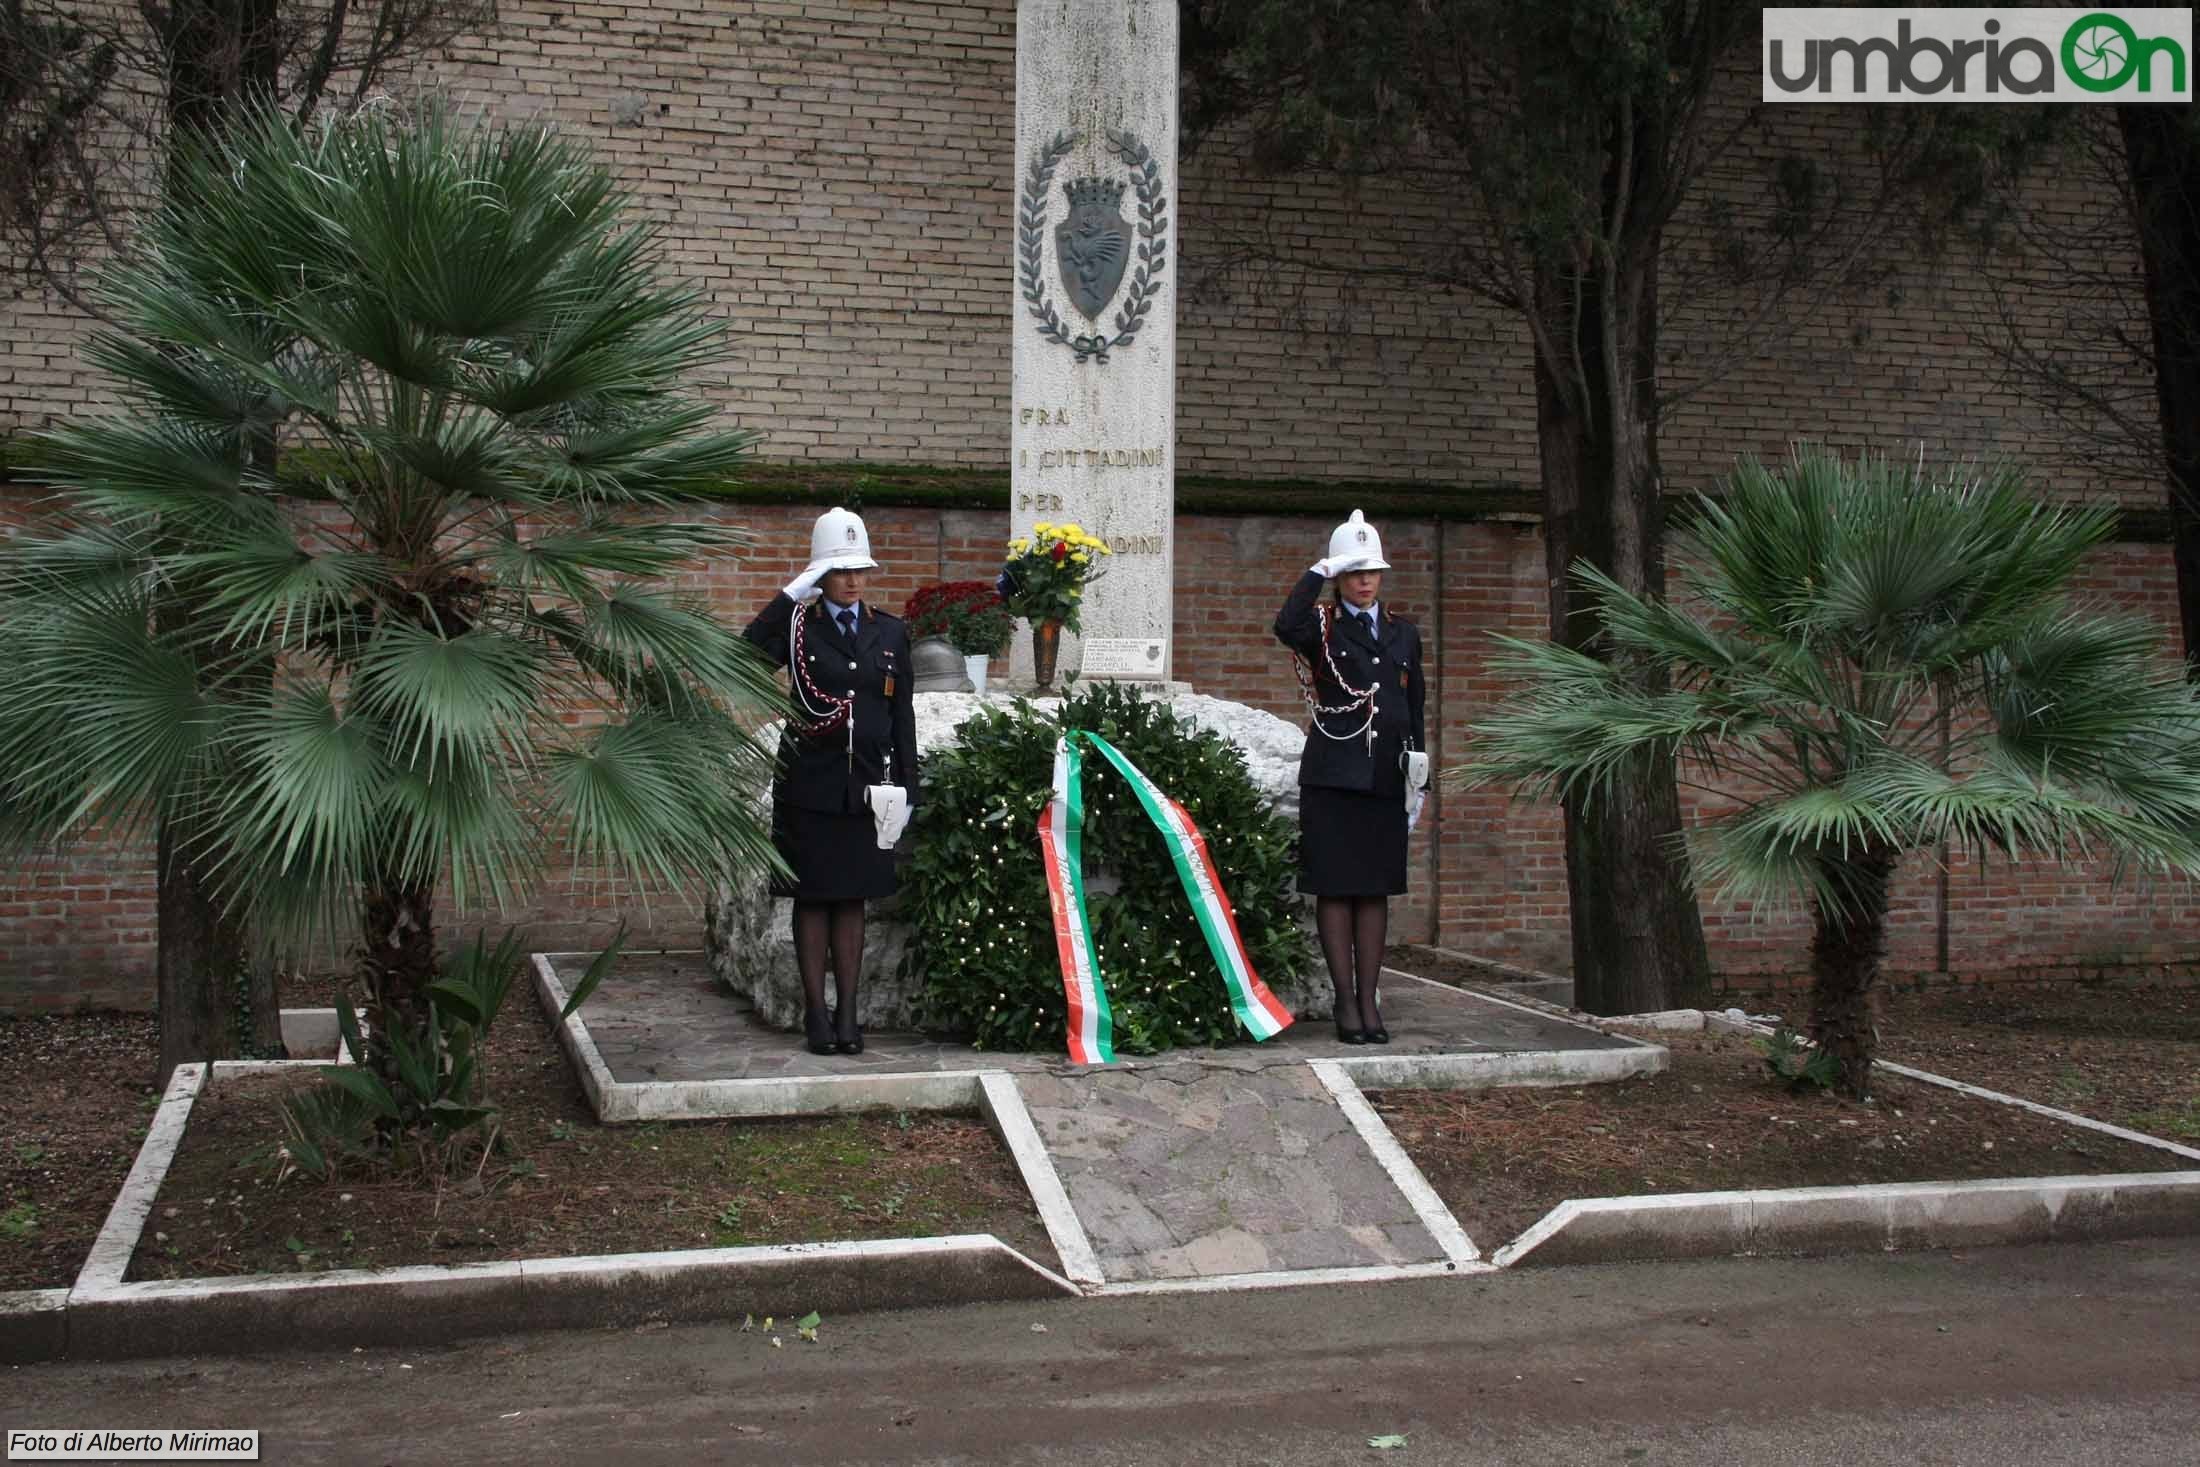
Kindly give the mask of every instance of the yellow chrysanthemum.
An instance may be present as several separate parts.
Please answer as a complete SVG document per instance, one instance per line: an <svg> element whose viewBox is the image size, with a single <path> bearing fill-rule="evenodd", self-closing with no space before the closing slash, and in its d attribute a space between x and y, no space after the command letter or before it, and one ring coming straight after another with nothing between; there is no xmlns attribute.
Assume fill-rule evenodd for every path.
<svg viewBox="0 0 2200 1467"><path fill-rule="evenodd" d="M1089 556L1084 550L1072 550L1067 558L1074 563L1082 565L1089 561Z"/></svg>
<svg viewBox="0 0 2200 1467"><path fill-rule="evenodd" d="M1056 527L1046 522L1035 522L1032 528L1032 533L1035 538L1043 538L1051 536L1057 533Z"/></svg>
<svg viewBox="0 0 2200 1467"><path fill-rule="evenodd" d="M1083 535L1081 527L1074 522L1058 528L1062 538L1074 541Z"/></svg>
<svg viewBox="0 0 2200 1467"><path fill-rule="evenodd" d="M1027 553L1030 548L1031 542L1028 538L1018 538L1010 541L1008 548L1013 555L1021 555Z"/></svg>

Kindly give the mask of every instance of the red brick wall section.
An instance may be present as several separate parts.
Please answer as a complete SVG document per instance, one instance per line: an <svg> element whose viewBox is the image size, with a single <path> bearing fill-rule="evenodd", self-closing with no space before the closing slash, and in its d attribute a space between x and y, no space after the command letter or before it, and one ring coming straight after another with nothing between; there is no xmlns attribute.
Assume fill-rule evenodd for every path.
<svg viewBox="0 0 2200 1467"><path fill-rule="evenodd" d="M1558 822L1553 809L1493 791L1438 791L1411 843L1409 894L1394 906L1392 932L1401 940L1435 941L1532 967L1563 971L1569 959L1568 909ZM2032 971L2064 976L2200 960L2192 941L2200 904L2189 884L2116 885L2101 866L1979 867L1959 851L1951 861L1948 967L1970 975ZM1543 541L1535 523L1383 523L1391 571L1385 602L1420 623L1429 649L1429 737L1440 768L1463 760L1468 728L1504 690L1489 668L1492 632L1537 637L1545 620ZM0 1010L149 1004L154 913L149 844L93 844L23 865L0 883ZM1199 691L1244 701L1297 721L1302 713L1287 656L1267 629L1288 586L1323 547L1329 524L1304 517L1181 516L1177 524L1176 667ZM450 913L454 933L477 923L520 923L538 948L589 948L626 917L640 945L690 947L700 944L700 913L690 901L632 892L596 872L554 872L530 904L502 913ZM988 577L997 566L1004 519L999 513L882 509L867 516L879 560L871 598L892 611L928 580ZM696 580L721 616L744 623L806 558L812 508L742 510L738 517L756 537L751 554L709 566ZM1705 903L1715 964L1735 987L1776 987L1790 980L1807 956L1808 922L1799 912L1758 913ZM2081 581L2085 595L2172 622L2173 574L2160 546L2116 545L2096 554ZM1890 932L1889 972L1901 977L1937 968L1937 872L1920 856L1899 873Z"/></svg>

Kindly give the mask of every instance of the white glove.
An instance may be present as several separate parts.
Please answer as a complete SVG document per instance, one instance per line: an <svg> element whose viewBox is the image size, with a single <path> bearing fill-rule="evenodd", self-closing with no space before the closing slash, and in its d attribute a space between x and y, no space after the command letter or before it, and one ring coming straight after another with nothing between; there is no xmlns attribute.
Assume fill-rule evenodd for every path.
<svg viewBox="0 0 2200 1467"><path fill-rule="evenodd" d="M797 603L805 602L819 594L818 585L827 571L823 564L813 563L783 588L784 594Z"/></svg>
<svg viewBox="0 0 2200 1467"><path fill-rule="evenodd" d="M1405 750L1402 757L1404 780L1404 796L1408 830L1412 830L1417 823L1427 793L1430 774L1430 756L1424 751Z"/></svg>
<svg viewBox="0 0 2200 1467"><path fill-rule="evenodd" d="M907 792L897 785L881 784L865 787L866 802L873 815L878 849L893 849L910 817Z"/></svg>
<svg viewBox="0 0 2200 1467"><path fill-rule="evenodd" d="M1336 572L1332 560L1324 558L1311 565L1310 571L1326 580L1334 578Z"/></svg>

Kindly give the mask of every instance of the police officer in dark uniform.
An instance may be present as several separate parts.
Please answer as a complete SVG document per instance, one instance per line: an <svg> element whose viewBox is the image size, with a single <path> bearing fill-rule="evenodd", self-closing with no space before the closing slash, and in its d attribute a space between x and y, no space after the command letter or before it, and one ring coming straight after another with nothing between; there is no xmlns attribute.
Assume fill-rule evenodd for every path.
<svg viewBox="0 0 2200 1467"><path fill-rule="evenodd" d="M1301 577L1274 621L1275 635L1291 650L1312 717L1301 761L1300 889L1316 896L1316 924L1335 992L1333 1015L1339 1040L1347 1044L1388 1043L1376 993L1387 936L1387 897L1406 892L1406 839L1427 782L1420 635L1414 624L1385 612L1380 601L1381 572L1388 569L1378 534L1357 510L1332 533L1328 555ZM1333 604L1320 604L1321 588L1334 577L1338 593Z"/></svg>
<svg viewBox="0 0 2200 1467"><path fill-rule="evenodd" d="M893 894L897 886L892 844L917 789L916 736L908 635L902 621L863 602L864 572L876 567L861 518L836 506L813 527L811 563L751 621L743 635L788 671L796 716L783 728L773 795L773 842L793 874L772 884L774 896L792 897L795 953L804 990L806 1041L814 1054L860 1054L865 1046L857 1018L858 981L864 942L864 901ZM828 957L835 979L835 1010L828 1020L823 989Z"/></svg>

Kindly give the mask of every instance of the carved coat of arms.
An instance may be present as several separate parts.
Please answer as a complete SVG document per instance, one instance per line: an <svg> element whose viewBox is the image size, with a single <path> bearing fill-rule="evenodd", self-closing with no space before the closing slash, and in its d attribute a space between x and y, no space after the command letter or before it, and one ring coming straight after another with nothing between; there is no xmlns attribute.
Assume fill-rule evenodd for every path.
<svg viewBox="0 0 2200 1467"><path fill-rule="evenodd" d="M1095 329L1074 332L1054 305L1044 267L1044 240L1055 170L1081 140L1080 133L1064 130L1032 158L1020 196L1018 243L1019 288L1043 337L1072 349L1078 361L1107 362L1109 350L1131 344L1156 301L1167 265L1169 241L1168 203L1158 160L1129 131L1108 131L1109 152L1130 168L1127 182L1088 175L1065 184L1068 214L1054 230L1056 276L1072 307ZM1126 190L1135 190L1135 220L1122 211Z"/></svg>
<svg viewBox="0 0 2200 1467"><path fill-rule="evenodd" d="M1056 230L1056 251L1062 282L1071 302L1087 319L1098 323L1120 285L1130 256L1131 227L1119 210L1125 185L1096 178L1080 178L1066 185L1070 214Z"/></svg>

